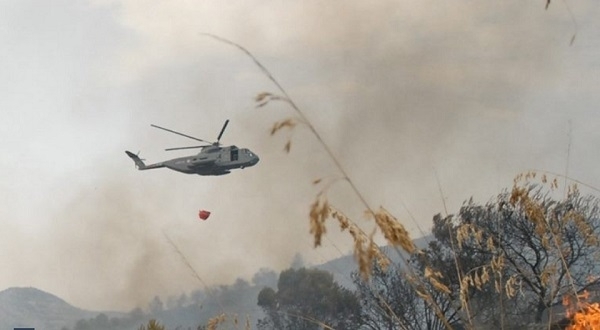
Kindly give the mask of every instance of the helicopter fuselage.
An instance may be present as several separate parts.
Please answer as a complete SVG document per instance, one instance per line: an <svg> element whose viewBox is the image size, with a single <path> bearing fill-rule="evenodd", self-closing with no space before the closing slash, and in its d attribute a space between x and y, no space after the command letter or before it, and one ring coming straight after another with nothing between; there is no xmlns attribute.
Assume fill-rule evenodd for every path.
<svg viewBox="0 0 600 330"><path fill-rule="evenodd" d="M130 152L126 152L128 156L132 158L139 170L145 170L161 168L168 168L172 170L188 174L196 174L204 176L214 176L228 174L231 170L254 166L259 162L259 157L248 149L244 148L238 148L232 145L227 147L213 146L207 146L198 154L191 156L177 158L153 164L146 165L138 156Z"/></svg>
<svg viewBox="0 0 600 330"><path fill-rule="evenodd" d="M235 146L221 147L208 146L196 155L177 158L162 162L164 167L187 174L210 175L221 175L230 173L230 170L235 169L249 167L256 165L259 161L259 157L248 149L243 148L241 149Z"/></svg>

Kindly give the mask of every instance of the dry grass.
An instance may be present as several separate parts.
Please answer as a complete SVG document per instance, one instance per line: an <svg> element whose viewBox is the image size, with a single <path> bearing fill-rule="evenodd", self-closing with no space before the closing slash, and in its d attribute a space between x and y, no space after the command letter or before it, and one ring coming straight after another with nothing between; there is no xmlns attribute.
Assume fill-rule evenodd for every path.
<svg viewBox="0 0 600 330"><path fill-rule="evenodd" d="M371 275L373 262L374 260L383 270L387 269L391 262L387 256L380 249L373 239L375 232L367 236L359 227L340 211L330 208L331 213L331 217L337 220L342 231L347 229L354 241L354 255L359 267L359 272L364 279L368 279Z"/></svg>
<svg viewBox="0 0 600 330"><path fill-rule="evenodd" d="M408 232L402 224L384 208L382 206L375 214L369 213L374 219L377 225L383 234L388 243L393 246L400 246L403 250L409 254L416 253L417 249L413 241Z"/></svg>
<svg viewBox="0 0 600 330"><path fill-rule="evenodd" d="M313 236L315 248L321 245L323 236L327 232L326 225L326 221L331 218L338 221L339 228L343 231L348 231L353 239L354 243L354 256L359 268L359 272L364 279L368 279L372 272L373 261L375 260L382 269L386 270L390 263L389 259L381 250L373 240L374 232L369 236L361 229L349 218L340 211L330 206L325 194L321 191L311 206L309 214L310 228L310 232Z"/></svg>
<svg viewBox="0 0 600 330"><path fill-rule="evenodd" d="M312 234L314 238L314 246L317 247L321 245L322 241L322 237L327 231L325 224L329 216L330 212L329 205L327 200L324 194L318 194L316 199L310 208L309 216L310 222L310 234Z"/></svg>
<svg viewBox="0 0 600 330"><path fill-rule="evenodd" d="M221 314L217 316L210 319L207 324L207 330L215 330L217 329L219 324L223 323L226 319L226 315L225 314Z"/></svg>

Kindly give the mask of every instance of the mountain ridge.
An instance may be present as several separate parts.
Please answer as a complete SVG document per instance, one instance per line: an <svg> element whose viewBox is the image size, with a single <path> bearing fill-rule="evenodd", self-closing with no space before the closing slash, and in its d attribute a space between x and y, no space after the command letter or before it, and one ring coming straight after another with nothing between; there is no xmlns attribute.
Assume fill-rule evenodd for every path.
<svg viewBox="0 0 600 330"><path fill-rule="evenodd" d="M200 321L199 317L204 318L208 315L216 314L219 310L209 312L210 306L208 301L200 302L201 310L196 310L192 305L172 310L164 310L156 313L146 314L139 308L136 314L132 312L91 311L82 309L74 306L57 296L33 287L11 287L0 291L0 329L11 329L19 327L52 330L75 329L77 322L97 320L99 324L109 322L113 317L126 319L134 323L130 326L139 327L138 321L151 317L158 318L164 325L183 326L179 322L187 321L194 322L196 327ZM337 283L349 289L354 289L354 284L351 277L352 272L357 271L357 265L352 254L348 254L331 260L321 264L307 267L324 270L332 273ZM253 310L252 321L256 321L262 314L256 303L256 298L262 286L257 283L250 286L241 285L242 290L232 291L222 290L229 300L235 300L238 309ZM394 251L390 246L385 246L381 249L395 262L400 262L402 251ZM426 236L415 240L415 244L420 248L425 248L432 237ZM244 297L229 297L232 292L243 292ZM232 283L231 288L236 286Z"/></svg>
<svg viewBox="0 0 600 330"><path fill-rule="evenodd" d="M66 326L72 326L77 320L94 316L98 313L81 309L73 306L57 296L33 287L11 287L0 292L0 329L10 329L18 327L33 327L37 329L54 330L59 330Z"/></svg>

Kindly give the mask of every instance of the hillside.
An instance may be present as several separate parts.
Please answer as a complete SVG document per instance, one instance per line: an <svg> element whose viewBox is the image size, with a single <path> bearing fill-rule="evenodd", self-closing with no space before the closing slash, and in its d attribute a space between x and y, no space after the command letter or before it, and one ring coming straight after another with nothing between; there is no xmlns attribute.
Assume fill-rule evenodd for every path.
<svg viewBox="0 0 600 330"><path fill-rule="evenodd" d="M358 266L353 255L347 255L329 261L314 267L315 268L332 273L336 282L345 287L351 289L355 289L351 276L352 273L358 271ZM394 263L402 263L401 259L396 250L390 246L384 246L380 248ZM427 247L429 243L434 237L430 235L429 235L416 239L413 241L418 248L422 249ZM404 253L402 257L409 258L408 254ZM403 253L400 249L400 253Z"/></svg>
<svg viewBox="0 0 600 330"><path fill-rule="evenodd" d="M63 300L49 293L31 287L25 288L13 287L0 292L0 329L11 329L17 327L33 327L37 329L52 330L59 330L64 327L72 327L75 322L79 319L93 317L96 313L84 310L74 307Z"/></svg>

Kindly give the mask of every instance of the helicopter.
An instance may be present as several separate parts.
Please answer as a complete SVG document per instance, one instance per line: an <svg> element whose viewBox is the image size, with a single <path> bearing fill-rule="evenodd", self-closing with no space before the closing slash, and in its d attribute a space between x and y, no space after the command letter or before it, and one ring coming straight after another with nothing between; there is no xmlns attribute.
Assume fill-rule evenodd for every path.
<svg viewBox="0 0 600 330"><path fill-rule="evenodd" d="M146 165L138 155L129 151L125 151L128 156L133 160L138 170L145 170L161 168L167 168L176 171L188 174L195 174L203 176L216 176L229 174L232 169L242 169L256 165L259 160L258 156L248 149L244 148L239 148L234 145L221 147L220 140L230 120L226 120L219 134L216 142L210 142L197 138L172 130L152 124L150 126L175 134L208 144L196 146L171 148L165 149L165 151L199 148L202 150L197 154L185 157L176 158L153 164Z"/></svg>

